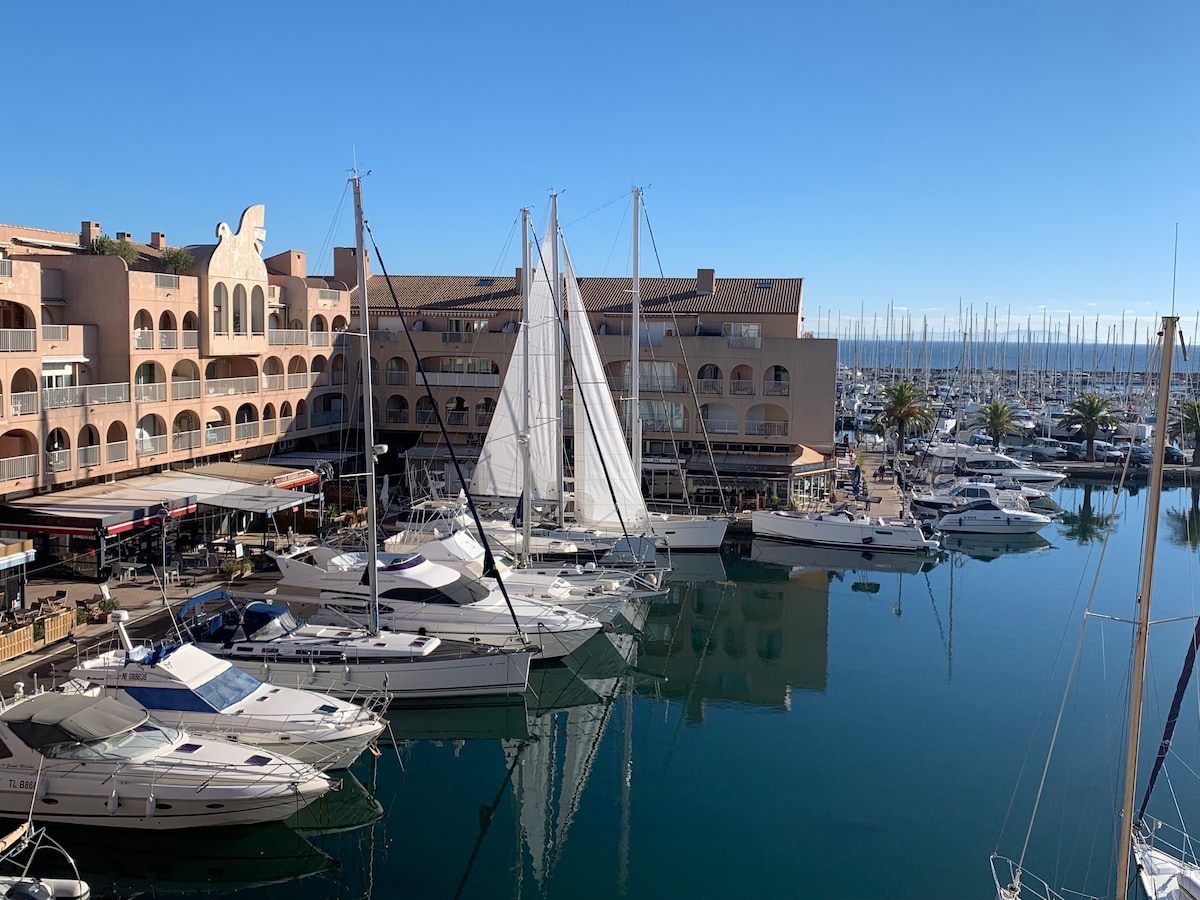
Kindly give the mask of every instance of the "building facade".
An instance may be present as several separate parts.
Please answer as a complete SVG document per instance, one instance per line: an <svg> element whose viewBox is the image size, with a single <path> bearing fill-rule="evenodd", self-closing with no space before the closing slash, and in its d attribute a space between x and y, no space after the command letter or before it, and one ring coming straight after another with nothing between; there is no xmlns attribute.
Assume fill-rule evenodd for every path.
<svg viewBox="0 0 1200 900"><path fill-rule="evenodd" d="M42 493L211 461L259 457L295 446L320 447L344 427L349 361L343 346L350 313L350 291L332 279L307 277L305 254L294 250L263 259L264 207L245 209L236 232L224 223L216 227L217 242L186 247L193 260L187 272L167 272L162 259L168 249L165 234L156 231L144 245L119 232L116 238L137 250L134 261L93 252L100 224L84 221L78 234L0 225L0 503Z"/></svg>
<svg viewBox="0 0 1200 900"><path fill-rule="evenodd" d="M658 499L719 506L718 473L728 501L751 495L785 496L790 464L806 446L827 455L833 451L836 383L836 341L814 339L803 331L802 279L716 279L713 269L700 269L695 279L641 278L641 330L638 351L645 490ZM368 276L373 382L379 429L412 459L429 460L440 471L448 454L436 425L435 404L441 411L452 443L469 469L485 437L509 361L516 350L521 311L521 273L511 277L419 276ZM630 279L582 278L579 286L618 411L628 426L632 358ZM569 450L573 418L571 378L564 377L564 423ZM429 396L415 370L410 337L433 396ZM448 489L454 490L453 473L445 472Z"/></svg>

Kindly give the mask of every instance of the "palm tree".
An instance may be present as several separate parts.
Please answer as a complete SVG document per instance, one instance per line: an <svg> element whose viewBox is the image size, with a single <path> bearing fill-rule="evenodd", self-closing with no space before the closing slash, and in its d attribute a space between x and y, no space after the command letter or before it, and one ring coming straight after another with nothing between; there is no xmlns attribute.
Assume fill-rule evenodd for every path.
<svg viewBox="0 0 1200 900"><path fill-rule="evenodd" d="M1001 401L993 401L980 408L975 415L974 424L982 428L983 432L991 437L993 450L998 450L1000 441L1003 436L1011 434L1023 434L1022 428L1016 424L1013 417L1014 409L1011 405Z"/></svg>
<svg viewBox="0 0 1200 900"><path fill-rule="evenodd" d="M1092 498L1093 485L1085 481L1082 486L1083 490L1082 501L1077 509L1064 512L1061 518L1064 529L1064 536L1082 545L1098 540L1116 519L1115 514L1098 513L1093 509Z"/></svg>
<svg viewBox="0 0 1200 900"><path fill-rule="evenodd" d="M1113 401L1095 394L1087 394L1068 403L1067 412L1058 419L1058 426L1068 428L1077 426L1086 443L1086 461L1094 461L1094 442L1098 431L1115 428L1119 424Z"/></svg>
<svg viewBox="0 0 1200 900"><path fill-rule="evenodd" d="M910 382L898 382L887 387L884 392L882 409L877 415L873 425L882 432L894 426L897 430L894 452L893 468L895 468L904 442L910 431L923 433L931 429L936 422L936 417L926 392Z"/></svg>
<svg viewBox="0 0 1200 900"><path fill-rule="evenodd" d="M1179 420L1170 423L1168 433L1173 439L1180 438L1186 435L1191 436L1194 448L1191 465L1195 466L1200 465L1200 401L1194 400L1188 400L1181 403Z"/></svg>
<svg viewBox="0 0 1200 900"><path fill-rule="evenodd" d="M1187 510L1179 509L1166 511L1166 516L1169 529L1169 538L1172 543L1195 550L1200 548L1200 487L1192 486L1191 491L1191 505Z"/></svg>

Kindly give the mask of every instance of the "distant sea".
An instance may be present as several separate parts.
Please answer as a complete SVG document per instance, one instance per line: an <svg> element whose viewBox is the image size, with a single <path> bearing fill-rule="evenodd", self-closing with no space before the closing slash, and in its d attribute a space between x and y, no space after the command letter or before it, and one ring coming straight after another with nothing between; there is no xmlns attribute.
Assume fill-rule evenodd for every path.
<svg viewBox="0 0 1200 900"><path fill-rule="evenodd" d="M980 343L964 345L961 341L911 341L859 340L841 338L838 344L838 364L863 370L888 368L921 372L928 366L933 371L966 368L974 370L1000 368L1012 371L1080 371L1092 374L1146 372L1155 348L1144 345L1075 345L1002 342L985 347ZM1181 362L1177 354L1177 371Z"/></svg>

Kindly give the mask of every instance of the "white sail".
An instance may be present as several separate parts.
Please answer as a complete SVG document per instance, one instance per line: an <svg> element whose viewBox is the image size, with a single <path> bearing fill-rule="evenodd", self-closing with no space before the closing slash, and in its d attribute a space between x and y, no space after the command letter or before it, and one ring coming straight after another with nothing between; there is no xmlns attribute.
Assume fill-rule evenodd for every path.
<svg viewBox="0 0 1200 900"><path fill-rule="evenodd" d="M543 258L541 265L533 272L525 321L520 328L529 328L529 357L524 358L524 343L519 331L515 351L506 373L499 399L471 483L475 495L514 498L523 495L524 477L521 459L520 441L526 427L524 420L524 398L527 392L530 399L530 419L528 426L534 502L558 502L558 474L561 464L558 424L561 407L558 347L561 343L561 331L554 303L553 281L557 268L553 260ZM543 251L552 246L552 221L542 245Z"/></svg>
<svg viewBox="0 0 1200 900"><path fill-rule="evenodd" d="M575 388L574 432L575 461L574 480L576 522L587 527L624 528L628 534L647 534L650 530L649 518L641 492L640 480L634 469L591 330L565 244L563 250L567 311Z"/></svg>

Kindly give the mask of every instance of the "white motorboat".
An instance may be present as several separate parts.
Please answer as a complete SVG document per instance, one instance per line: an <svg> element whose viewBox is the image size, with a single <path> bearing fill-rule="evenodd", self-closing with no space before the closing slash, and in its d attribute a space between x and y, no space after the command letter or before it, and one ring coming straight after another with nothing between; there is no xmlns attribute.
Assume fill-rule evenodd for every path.
<svg viewBox="0 0 1200 900"><path fill-rule="evenodd" d="M88 900L92 894L89 884L80 878L75 861L64 848L50 837L44 827L37 827L27 820L5 834L0 834L0 896L17 900ZM42 869L46 853L51 853L63 861L52 864L61 869L63 864L74 873L74 877L47 877L37 873Z"/></svg>
<svg viewBox="0 0 1200 900"><path fill-rule="evenodd" d="M569 655L602 627L600 621L510 591L507 598L498 588L414 553L400 555L385 563L378 559L375 568L380 626L395 631L423 634L449 640L485 644L504 649L535 649L544 661ZM283 576L274 590L279 600L313 605L303 616L312 624L337 625L366 622L372 590L367 577L369 563L356 553L334 555L319 566L310 554L275 557Z"/></svg>
<svg viewBox="0 0 1200 900"><path fill-rule="evenodd" d="M788 511L755 511L752 515L752 528L755 536L822 545L893 550L909 552L932 552L939 548L933 528L915 519L907 518L889 518L857 514L842 506L831 511L822 513L804 513Z"/></svg>
<svg viewBox="0 0 1200 900"><path fill-rule="evenodd" d="M1034 533L1050 524L1052 520L1047 516L1017 506L1015 502L1002 504L991 498L983 498L948 509L938 520L937 529L944 533L1004 534L1027 534Z"/></svg>
<svg viewBox="0 0 1200 900"><path fill-rule="evenodd" d="M289 757L209 737L198 737L154 719L145 712L112 698L45 692L33 695L20 695L5 703L0 714L0 743L6 750L0 782L0 817L31 817L34 821L140 829L172 829L269 822L285 819L330 790L333 783L314 768Z"/></svg>
<svg viewBox="0 0 1200 900"><path fill-rule="evenodd" d="M960 445L937 445L930 448L927 464L932 474L948 473L991 476L996 479L1005 480L1048 490L1053 488L1067 478L1065 473L1035 466L1016 460L1004 454L967 448Z"/></svg>
<svg viewBox="0 0 1200 900"><path fill-rule="evenodd" d="M1045 491L1013 482L998 482L989 478L968 478L955 480L948 489L912 495L907 500L914 515L925 517L938 517L958 506L978 500L991 500L1002 506L1026 507L1033 502L1054 505Z"/></svg>
<svg viewBox="0 0 1200 900"><path fill-rule="evenodd" d="M377 691L387 691L394 700L423 700L519 694L526 690L532 649L502 650L488 645L445 641L434 636L371 630L349 626L301 625L285 605L255 600L239 602L223 591L212 591L194 597L178 614L195 645L270 684L308 689L351 698Z"/></svg>
<svg viewBox="0 0 1200 900"><path fill-rule="evenodd" d="M274 753L283 753L325 771L349 766L382 732L386 724L374 710L387 704L387 694L380 693L366 698L369 708L309 690L267 684L252 675L194 645L165 644L155 649L133 643L124 625L129 613L117 610L117 630L122 646L77 663L70 673L71 680L59 689L66 693L89 693L110 696L145 710L164 723L188 729L189 733L253 745Z"/></svg>

